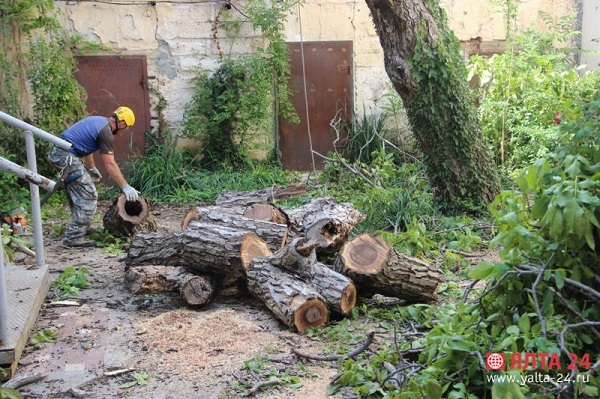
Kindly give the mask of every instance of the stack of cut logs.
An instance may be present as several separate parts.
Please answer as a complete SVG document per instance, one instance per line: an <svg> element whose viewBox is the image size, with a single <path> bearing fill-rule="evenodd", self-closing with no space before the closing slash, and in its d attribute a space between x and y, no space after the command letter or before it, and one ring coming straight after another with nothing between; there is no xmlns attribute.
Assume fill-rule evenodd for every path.
<svg viewBox="0 0 600 399"><path fill-rule="evenodd" d="M401 298L409 302L427 302L435 299L437 287L444 277L440 269L422 260L399 253L383 239L367 234L360 234L349 241L349 234L365 217L350 204L337 202L329 198L318 198L296 208L284 210L275 205L276 201L304 194L302 185L279 189L275 188L249 192L223 192L213 205L193 208L183 218L181 232L135 232L125 261L127 268L125 281L127 290L132 293L152 293L177 290L188 305L202 305L208 303L215 294L232 286L245 287L254 296L262 300L277 318L296 331L303 331L312 326L322 326L328 323L331 312L347 316L356 304L357 295L379 294Z"/></svg>

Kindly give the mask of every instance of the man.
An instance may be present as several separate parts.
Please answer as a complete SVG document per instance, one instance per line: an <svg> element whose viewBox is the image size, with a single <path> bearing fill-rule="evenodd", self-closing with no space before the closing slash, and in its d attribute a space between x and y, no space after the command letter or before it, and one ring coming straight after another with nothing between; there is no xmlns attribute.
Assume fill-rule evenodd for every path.
<svg viewBox="0 0 600 399"><path fill-rule="evenodd" d="M71 211L71 221L63 236L63 247L86 247L95 246L95 242L85 240L86 232L92 223L92 219L97 209L97 193L93 179L100 180L102 176L96 167L92 154L98 150L105 167L113 181L121 187L127 201L137 201L139 193L127 183L114 159L113 144L113 136L122 130L135 125L135 116L131 109L127 107L121 106L115 110L111 117L91 116L78 121L60 134L61 138L71 143L73 147L68 151L53 145L48 154L49 161L60 170L61 178L64 182Z"/></svg>

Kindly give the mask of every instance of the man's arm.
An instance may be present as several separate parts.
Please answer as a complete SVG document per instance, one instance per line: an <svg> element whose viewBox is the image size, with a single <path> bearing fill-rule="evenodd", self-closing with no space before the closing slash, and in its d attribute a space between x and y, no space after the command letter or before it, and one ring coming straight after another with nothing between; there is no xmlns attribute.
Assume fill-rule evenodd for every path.
<svg viewBox="0 0 600 399"><path fill-rule="evenodd" d="M101 154L101 158L106 169L109 175L112 179L118 186L122 188L123 186L127 185L127 183L121 172L119 167L114 158L114 154Z"/></svg>
<svg viewBox="0 0 600 399"><path fill-rule="evenodd" d="M86 155L88 156L83 157L84 162L87 168L88 169L96 168L94 159L93 154Z"/></svg>

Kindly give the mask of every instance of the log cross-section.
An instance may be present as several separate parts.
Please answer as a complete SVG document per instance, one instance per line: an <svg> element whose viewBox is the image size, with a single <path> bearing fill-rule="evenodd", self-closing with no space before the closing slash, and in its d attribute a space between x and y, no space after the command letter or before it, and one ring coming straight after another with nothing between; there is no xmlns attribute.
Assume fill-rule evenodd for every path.
<svg viewBox="0 0 600 399"><path fill-rule="evenodd" d="M138 232L155 232L159 229L155 220L149 211L149 205L146 199L140 195L136 201L127 201L124 195L122 194L115 199L103 218L103 222L104 228L114 236L123 238L132 236Z"/></svg>
<svg viewBox="0 0 600 399"><path fill-rule="evenodd" d="M367 234L361 234L345 244L334 264L334 269L352 279L357 285L361 295L365 295L378 293L384 295L396 297L415 302L428 302L435 299L438 286L444 279L443 270L423 260L400 253L389 245L384 239Z"/></svg>

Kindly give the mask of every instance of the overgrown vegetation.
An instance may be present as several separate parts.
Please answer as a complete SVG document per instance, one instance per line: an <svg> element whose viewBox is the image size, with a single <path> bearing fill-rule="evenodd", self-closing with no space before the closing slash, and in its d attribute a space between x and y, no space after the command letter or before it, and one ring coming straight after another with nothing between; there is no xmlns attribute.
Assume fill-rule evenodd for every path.
<svg viewBox="0 0 600 399"><path fill-rule="evenodd" d="M89 271L84 267L77 269L73 267L66 267L56 279L51 283L51 294L54 299L61 299L73 297L77 297L80 290L89 287L89 282L87 278Z"/></svg>
<svg viewBox="0 0 600 399"><path fill-rule="evenodd" d="M217 169L223 166L238 168L244 165L255 150L272 151L274 145L272 119L281 115L292 120L297 119L295 112L289 100L288 77L290 70L287 48L283 36L283 22L294 2L263 2L254 0L249 2L245 9L247 21L256 29L260 31L266 43L264 50L258 42L257 47L251 54L233 56L229 55L222 60L217 70L210 74L206 71L200 71L195 80L195 90L192 100L186 105L184 117L184 135L193 138L202 145L202 167L209 169ZM231 32L232 26L239 29L239 24L223 24Z"/></svg>
<svg viewBox="0 0 600 399"><path fill-rule="evenodd" d="M510 173L528 165L538 158L555 149L558 142L559 132L557 123L563 118L572 118L568 114L579 101L591 99L600 84L600 75L596 73L588 73L582 74L577 66L572 64L573 53L566 48L557 46L572 40L577 33L573 31L573 15L555 21L548 15L544 20L552 27L548 32L542 33L529 29L508 42L508 47L504 53L487 58L477 56L473 58L471 76L478 76L480 86L479 93L480 105L479 109L486 138L493 147L496 164L502 167L506 172Z"/></svg>

